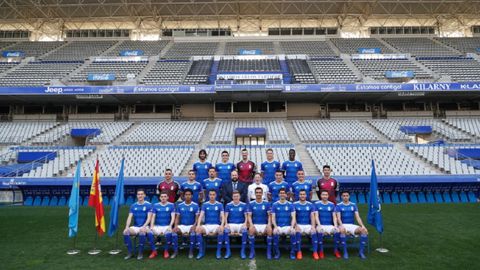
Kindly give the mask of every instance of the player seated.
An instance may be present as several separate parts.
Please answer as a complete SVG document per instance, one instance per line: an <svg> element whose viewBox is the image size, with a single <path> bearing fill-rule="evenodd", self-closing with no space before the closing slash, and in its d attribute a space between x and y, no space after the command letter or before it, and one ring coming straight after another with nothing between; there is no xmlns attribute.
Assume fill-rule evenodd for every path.
<svg viewBox="0 0 480 270"><path fill-rule="evenodd" d="M224 240L223 237L225 221L224 218L224 208L222 203L216 201L217 193L215 190L209 190L208 195L209 200L202 205L200 215L198 219L198 225L196 229L196 233L197 241L199 248L199 254L197 255L197 259L202 259L205 255L205 250L204 246L203 235L210 236L217 236L217 247L216 258L221 260L221 253L222 245ZM203 220L204 224L202 225Z"/></svg>
<svg viewBox="0 0 480 270"><path fill-rule="evenodd" d="M324 257L323 240L324 236L329 236L333 235L334 241L334 253L337 258L341 257L339 250L338 252L339 233L337 223L337 219L335 209L335 204L329 201L329 191L325 190L320 191L320 196L321 200L316 202L315 203L316 212L315 217L317 226L318 238L318 259L323 259ZM315 252L315 246L314 249Z"/></svg>
<svg viewBox="0 0 480 270"><path fill-rule="evenodd" d="M138 189L136 194L137 198L137 202L131 205L125 227L123 233L125 246L127 247L128 253L124 259L127 260L133 257L133 248L130 236L139 236L139 244L137 260L143 259L143 252L144 246L146 239L146 235L148 231L148 224L150 223L152 204L146 201L145 200L145 191L142 189ZM155 250L155 246L152 246L152 250ZM133 219L133 226L130 226L132 222Z"/></svg>
<svg viewBox="0 0 480 270"><path fill-rule="evenodd" d="M315 223L315 206L311 202L307 201L307 190L301 190L298 192L299 200L293 204L295 209L296 217L296 228L295 226L296 235L295 239L297 244L297 259L302 259L303 257L301 249L302 235L306 235L310 236L312 243L313 251L313 255L314 259L318 259L317 249L318 243L317 233Z"/></svg>
<svg viewBox="0 0 480 270"><path fill-rule="evenodd" d="M168 192L162 191L160 195L160 202L153 205L152 211L152 215L151 220L149 238L151 245L155 245L155 241L153 236L165 236L164 249L164 258L172 258L172 259L176 257L178 253L178 235L172 231L175 219L175 205L168 201ZM157 251L154 249L149 257L151 260L157 256ZM170 256L168 250L172 244L174 253Z"/></svg>
<svg viewBox="0 0 480 270"><path fill-rule="evenodd" d="M180 203L176 208L176 213L175 226L172 232L185 236L189 236L189 252L188 256L190 259L193 258L193 251L195 246L196 240L196 236L195 232L199 214L199 208L198 204L193 201L193 190L187 189L183 191L184 202Z"/></svg>
<svg viewBox="0 0 480 270"><path fill-rule="evenodd" d="M295 216L295 209L292 203L287 201L287 191L284 187L279 190L279 195L280 199L272 205L271 214L273 227L273 231L274 249L275 253L274 258L279 260L280 256L279 240L281 235L290 235L291 249L290 254L290 258L294 260L296 259L295 253L296 249L295 230L295 223L296 225Z"/></svg>
<svg viewBox="0 0 480 270"><path fill-rule="evenodd" d="M336 205L337 219L340 230L340 242L343 247L344 251L344 258L348 260L348 256L346 240L346 235L360 235L359 255L362 259L366 259L364 252L364 250L368 240L368 232L362 221L356 204L350 201L350 193L347 191L343 191L341 194L342 202ZM355 219L359 225L355 225Z"/></svg>
<svg viewBox="0 0 480 270"><path fill-rule="evenodd" d="M232 202L228 203L225 207L225 216L226 224L224 232L224 237L225 243L226 253L224 258L227 259L231 257L230 240L230 236L236 236L241 235L241 258L244 259L246 258L246 252L245 252L247 241L247 219L248 205L245 203L240 201L240 192L234 189L232 196Z"/></svg>
<svg viewBox="0 0 480 270"><path fill-rule="evenodd" d="M255 236L262 236L267 235L267 259L272 259L272 254L271 254L273 238L272 237L271 216L270 218L271 210L271 204L263 199L263 192L262 188L258 187L255 190L255 195L256 199L250 202L249 208L248 219L248 223L250 224L249 231L249 237L250 251L249 258L252 259L255 257Z"/></svg>

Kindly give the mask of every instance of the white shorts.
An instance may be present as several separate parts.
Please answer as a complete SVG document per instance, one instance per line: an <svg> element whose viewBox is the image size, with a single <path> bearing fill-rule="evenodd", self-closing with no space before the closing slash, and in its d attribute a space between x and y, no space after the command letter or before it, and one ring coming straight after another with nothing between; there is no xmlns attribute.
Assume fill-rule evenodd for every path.
<svg viewBox="0 0 480 270"><path fill-rule="evenodd" d="M290 235L292 233L291 228L290 226L284 226L282 227L277 227L276 232L277 234L282 235Z"/></svg>
<svg viewBox="0 0 480 270"><path fill-rule="evenodd" d="M206 234L209 235L213 233L215 233L216 234L218 229L220 226L221 225L213 224L209 224L207 225L202 225L202 226L205 230Z"/></svg>
<svg viewBox="0 0 480 270"><path fill-rule="evenodd" d="M234 224L232 223L227 225L229 227L231 235L232 234L240 234L242 229L243 223L241 224Z"/></svg>
<svg viewBox="0 0 480 270"><path fill-rule="evenodd" d="M134 226L130 226L132 227L129 227L130 234L132 235L138 235L140 233L141 227ZM132 233L133 231L133 234Z"/></svg>
<svg viewBox="0 0 480 270"><path fill-rule="evenodd" d="M337 231L336 230L335 226L331 225L320 225L319 227L322 233L327 234L333 234Z"/></svg>
<svg viewBox="0 0 480 270"><path fill-rule="evenodd" d="M343 226L348 234L353 235L355 235L355 232L358 227L359 229L359 226L354 224L343 224Z"/></svg>
<svg viewBox="0 0 480 270"><path fill-rule="evenodd" d="M310 225L303 225L297 224L297 226L299 229L301 234L311 234L312 230L312 226Z"/></svg>
<svg viewBox="0 0 480 270"><path fill-rule="evenodd" d="M178 229L180 230L181 234L189 234L191 229L193 225L178 225Z"/></svg>
<svg viewBox="0 0 480 270"><path fill-rule="evenodd" d="M154 235L163 235L168 232L171 232L171 230L170 226L154 226L152 230Z"/></svg>
<svg viewBox="0 0 480 270"><path fill-rule="evenodd" d="M265 234L266 232L267 225L265 224L253 224L253 225L255 228L257 234Z"/></svg>

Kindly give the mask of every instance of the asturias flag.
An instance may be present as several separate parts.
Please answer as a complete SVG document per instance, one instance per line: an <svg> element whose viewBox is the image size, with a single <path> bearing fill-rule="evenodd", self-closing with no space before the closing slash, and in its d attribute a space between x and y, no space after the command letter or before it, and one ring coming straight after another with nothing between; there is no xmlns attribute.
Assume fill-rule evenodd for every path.
<svg viewBox="0 0 480 270"><path fill-rule="evenodd" d="M80 204L79 200L80 198L79 194L80 186L80 175L81 161L79 161L77 165L76 172L74 177L68 206L69 206L69 237L75 237L77 234L78 230L78 226L79 208Z"/></svg>
<svg viewBox="0 0 480 270"><path fill-rule="evenodd" d="M378 185L377 178L374 161L372 159L370 190L370 194L368 202L369 206L368 217L367 216L368 223L374 226L379 233L383 233L383 220L381 210L381 202L378 190Z"/></svg>
<svg viewBox="0 0 480 270"><path fill-rule="evenodd" d="M88 204L91 207L95 208L95 224L98 235L101 236L106 232L104 210L103 205L103 201L100 182L99 171L99 162L97 158L94 173L91 186Z"/></svg>

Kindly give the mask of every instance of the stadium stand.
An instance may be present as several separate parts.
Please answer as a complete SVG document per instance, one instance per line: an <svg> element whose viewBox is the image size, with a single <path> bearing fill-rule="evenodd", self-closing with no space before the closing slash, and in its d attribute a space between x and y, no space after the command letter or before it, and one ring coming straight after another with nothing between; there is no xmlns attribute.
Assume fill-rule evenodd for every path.
<svg viewBox="0 0 480 270"><path fill-rule="evenodd" d="M158 41L144 41L124 40L112 50L104 55L111 56L119 56L122 51L127 50L138 50L143 51L144 56L154 56L159 55L169 42L164 40Z"/></svg>
<svg viewBox="0 0 480 270"><path fill-rule="evenodd" d="M318 83L354 83L360 80L347 65L342 59L334 57L330 57L328 58L313 58L308 61L310 67L313 74L314 74L315 78Z"/></svg>
<svg viewBox="0 0 480 270"><path fill-rule="evenodd" d="M448 81L475 81L480 79L480 63L473 58L465 57L420 57L416 59L431 70L440 75L448 75L451 79Z"/></svg>
<svg viewBox="0 0 480 270"><path fill-rule="evenodd" d="M51 80L59 80L63 78L80 66L84 62L78 61L36 61L34 62L30 62L13 70L7 71L5 75L0 78L0 86L36 86L49 84Z"/></svg>
<svg viewBox="0 0 480 270"><path fill-rule="evenodd" d="M140 73L147 65L149 61L94 61L88 65L83 67L80 71L71 76L69 81L74 82L86 82L89 74L115 74L115 81L126 81L130 78L136 78Z"/></svg>
<svg viewBox="0 0 480 270"><path fill-rule="evenodd" d="M26 122L22 121L20 122L0 122L0 144L18 144L26 141L34 137L44 133L58 125L58 123L52 122Z"/></svg>
<svg viewBox="0 0 480 270"><path fill-rule="evenodd" d="M257 166L258 171L262 162L265 161L265 153L266 149L271 148L273 149L275 160L282 162L288 159L288 155L289 149L295 148L294 145L286 144L274 144L276 145L254 146L249 146L245 148L249 151L249 159L254 162ZM206 150L209 155L210 162L213 164L220 163L221 161L221 152L225 150L229 152L230 156L230 160L236 163L242 159L241 155L241 151L244 147L240 146L226 145L210 145L206 147ZM301 157L297 154L296 159L301 161Z"/></svg>
<svg viewBox="0 0 480 270"><path fill-rule="evenodd" d="M98 56L105 52L108 49L119 41L71 41L66 45L51 53L42 58L43 60L56 61L66 61L64 60L73 61L83 61L90 58L92 56Z"/></svg>
<svg viewBox="0 0 480 270"><path fill-rule="evenodd" d="M280 44L282 51L286 54L294 54L307 55L311 57L327 57L336 56L335 52L330 46L327 41L281 41Z"/></svg>
<svg viewBox="0 0 480 270"><path fill-rule="evenodd" d="M157 143L170 144L174 143L178 144L191 143L199 143L207 125L207 121L160 121L158 122L143 122L134 129L132 133L125 137L122 142L125 144Z"/></svg>
<svg viewBox="0 0 480 270"><path fill-rule="evenodd" d="M66 42L55 41L51 42L39 42L23 41L25 42L20 42L16 43L8 48L9 51L21 51L25 53L25 57L38 57L43 55L65 44Z"/></svg>
<svg viewBox="0 0 480 270"><path fill-rule="evenodd" d="M288 143L290 139L283 121L279 120L233 120L225 121L221 120L217 121L212 135L211 142L218 144L232 143L234 140L234 133L236 128L245 127L254 128L258 127L262 127L266 128L267 132L267 141L271 143Z"/></svg>
<svg viewBox="0 0 480 270"><path fill-rule="evenodd" d="M266 72L268 71L273 72L281 72L280 63L277 59L222 59L219 64L219 72L251 72L255 71Z"/></svg>
<svg viewBox="0 0 480 270"><path fill-rule="evenodd" d="M440 38L436 37L435 40L437 40L463 53L473 53L477 54L479 53L477 49L479 47L480 41L480 37L458 38Z"/></svg>
<svg viewBox="0 0 480 270"><path fill-rule="evenodd" d="M210 58L210 60L197 60L192 62L190 69L183 82L184 84L189 85L203 84L207 84L209 79L210 71L213 62Z"/></svg>
<svg viewBox="0 0 480 270"><path fill-rule="evenodd" d="M297 84L315 84L316 82L314 75L313 75L307 62L307 60L303 59L287 59L287 62L292 75L292 83Z"/></svg>
<svg viewBox="0 0 480 270"><path fill-rule="evenodd" d="M309 143L326 142L378 142L378 137L373 132L369 130L358 120L294 120L293 125L301 141Z"/></svg>
<svg viewBox="0 0 480 270"><path fill-rule="evenodd" d="M359 48L368 48L366 49L378 48L382 54L389 53L396 53L382 43L382 42L375 38L333 38L329 40L331 40L339 50L341 53L350 54L355 54L359 53Z"/></svg>
<svg viewBox="0 0 480 270"><path fill-rule="evenodd" d="M274 46L273 42L263 41L244 41L240 42L227 42L225 46L225 50L224 54L227 55L239 55L241 50L258 50L263 54L274 54Z"/></svg>
<svg viewBox="0 0 480 270"><path fill-rule="evenodd" d="M443 120L445 123L471 135L471 136L480 137L480 119L476 118L448 118Z"/></svg>
<svg viewBox="0 0 480 270"><path fill-rule="evenodd" d="M142 83L146 85L161 85L178 84L182 83L186 75L191 64L191 62L187 60L158 60L154 65L148 72L141 80Z"/></svg>
<svg viewBox="0 0 480 270"><path fill-rule="evenodd" d="M175 42L169 50L167 51L163 57L167 59L188 59L192 56L206 56L215 55L218 47L218 42Z"/></svg>
<svg viewBox="0 0 480 270"><path fill-rule="evenodd" d="M14 67L18 64L20 63L18 62L0 62L0 73L2 73L9 70L10 69Z"/></svg>
<svg viewBox="0 0 480 270"><path fill-rule="evenodd" d="M409 59L352 59L353 64L357 67L364 76L372 78L378 81L387 81L386 74L387 71L414 71L414 79L425 80L432 80L433 78L429 73L419 67L416 63Z"/></svg>
<svg viewBox="0 0 480 270"><path fill-rule="evenodd" d="M408 53L414 56L420 57L439 56L457 56L460 54L453 50L439 43L435 42L431 39L422 37L418 37L412 38L408 37L397 37L395 38L384 38L382 39L400 51L404 53Z"/></svg>

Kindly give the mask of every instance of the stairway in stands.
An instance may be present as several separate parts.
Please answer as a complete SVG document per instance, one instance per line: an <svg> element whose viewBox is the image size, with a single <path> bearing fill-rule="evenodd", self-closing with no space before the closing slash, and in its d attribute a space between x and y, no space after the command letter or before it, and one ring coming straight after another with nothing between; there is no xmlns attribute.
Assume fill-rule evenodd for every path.
<svg viewBox="0 0 480 270"><path fill-rule="evenodd" d="M211 139L215 128L216 122L214 121L209 121L207 127L206 127L201 140L199 143L195 145L195 148L192 155L186 165L183 169L180 175L182 176L186 176L188 172L193 166L193 165L198 159L198 154L199 150L204 149L205 149L207 145L211 144ZM211 160L208 157L207 160Z"/></svg>

